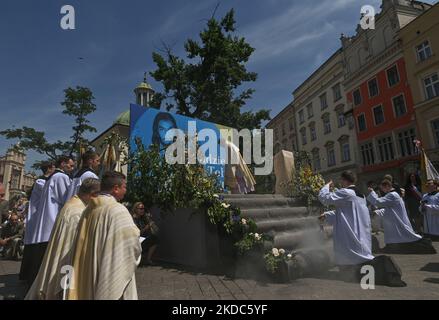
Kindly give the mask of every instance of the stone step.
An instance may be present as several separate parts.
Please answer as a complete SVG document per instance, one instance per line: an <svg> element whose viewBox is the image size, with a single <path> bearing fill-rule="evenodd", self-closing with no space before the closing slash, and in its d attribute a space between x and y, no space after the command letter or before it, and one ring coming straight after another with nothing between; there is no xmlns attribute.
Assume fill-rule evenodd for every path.
<svg viewBox="0 0 439 320"><path fill-rule="evenodd" d="M288 231L289 232L299 231L304 230L319 230L320 226L316 218L317 217L304 217L300 218L275 219L254 220L257 224L259 231L264 233L275 232L275 233Z"/></svg>
<svg viewBox="0 0 439 320"><path fill-rule="evenodd" d="M276 232L274 238L274 247L287 249L288 250L301 250L313 248L320 248L328 246L328 240L325 234L321 233L319 229L306 229L294 231L290 230L281 232Z"/></svg>
<svg viewBox="0 0 439 320"><path fill-rule="evenodd" d="M242 209L262 208L283 207L295 207L300 206L295 199L283 197L265 198L259 198L233 198L225 199L225 202Z"/></svg>
<svg viewBox="0 0 439 320"><path fill-rule="evenodd" d="M262 195L258 194L240 195L224 195L224 196L224 201L241 209L242 217L253 219L257 224L259 232L272 235L274 239L274 246L288 250L310 250L326 248L331 246L329 239L332 233L325 229L325 232L321 232L317 216L319 212L311 212L304 206L295 199L280 195L268 194Z"/></svg>
<svg viewBox="0 0 439 320"><path fill-rule="evenodd" d="M221 194L224 198L225 200L230 199L265 199L282 198L286 198L285 196L276 194L248 194L244 195L240 194Z"/></svg>
<svg viewBox="0 0 439 320"><path fill-rule="evenodd" d="M258 207L260 208L241 208L241 213L243 217L251 218L255 220L255 221L259 221L268 219L273 218L300 218L308 216L308 211L306 207L268 207L264 208Z"/></svg>

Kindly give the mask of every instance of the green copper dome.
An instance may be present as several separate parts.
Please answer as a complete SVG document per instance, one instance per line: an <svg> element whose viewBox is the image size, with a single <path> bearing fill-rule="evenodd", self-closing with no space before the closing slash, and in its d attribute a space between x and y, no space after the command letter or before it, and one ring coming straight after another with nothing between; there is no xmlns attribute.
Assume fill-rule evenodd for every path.
<svg viewBox="0 0 439 320"><path fill-rule="evenodd" d="M116 124L128 126L130 125L130 112L131 111L127 110L123 112L117 117L117 118L114 122L114 124Z"/></svg>

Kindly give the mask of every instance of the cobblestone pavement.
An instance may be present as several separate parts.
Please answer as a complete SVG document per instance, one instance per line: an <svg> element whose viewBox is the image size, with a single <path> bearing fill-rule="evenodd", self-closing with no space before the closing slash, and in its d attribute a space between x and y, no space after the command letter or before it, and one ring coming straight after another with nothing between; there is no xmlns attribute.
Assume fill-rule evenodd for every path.
<svg viewBox="0 0 439 320"><path fill-rule="evenodd" d="M136 273L139 299L157 300L166 299L186 300L190 299L194 300L215 299L237 300L258 299L264 300L279 299L418 299L439 299L439 254L434 255L393 255L403 272L403 280L407 283L407 287L401 288L377 287L373 290L362 290L359 284L349 283L337 279L336 267L320 277L300 279L288 284L280 284L242 279L229 279L224 276L211 275L184 271L172 267L152 266L139 268ZM24 294L24 289L18 278L20 261L10 261L0 260L0 299L10 294L14 294L20 297ZM435 247L439 252L439 243L435 243Z"/></svg>

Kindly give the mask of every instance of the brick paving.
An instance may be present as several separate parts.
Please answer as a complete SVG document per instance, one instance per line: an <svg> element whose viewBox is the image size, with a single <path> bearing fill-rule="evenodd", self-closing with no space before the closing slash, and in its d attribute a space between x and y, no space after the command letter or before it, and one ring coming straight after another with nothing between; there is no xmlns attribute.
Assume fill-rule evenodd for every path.
<svg viewBox="0 0 439 320"><path fill-rule="evenodd" d="M345 282L337 279L336 267L323 275L317 277L300 279L288 284L282 284L246 279L230 279L224 276L206 274L181 270L174 267L152 266L138 268L136 273L139 299L152 300L244 300L259 299L263 300L298 299L429 299L439 300L439 254L434 255L393 255L403 272L403 279L409 286L402 288L376 287L375 290L362 290L358 284ZM19 297L24 295L24 289L18 278L20 262L0 260L0 300L12 293ZM435 247L439 252L439 243L435 243Z"/></svg>

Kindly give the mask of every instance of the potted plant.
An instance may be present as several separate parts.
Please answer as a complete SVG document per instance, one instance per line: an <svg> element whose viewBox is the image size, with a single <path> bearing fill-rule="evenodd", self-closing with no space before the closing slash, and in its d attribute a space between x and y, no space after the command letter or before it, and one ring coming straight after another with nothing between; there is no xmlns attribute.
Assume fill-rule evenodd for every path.
<svg viewBox="0 0 439 320"><path fill-rule="evenodd" d="M295 268L296 264L295 255L292 253L288 253L283 249L273 248L264 255L265 265L266 269L275 281L281 283L286 283L290 281L290 277L289 270Z"/></svg>

